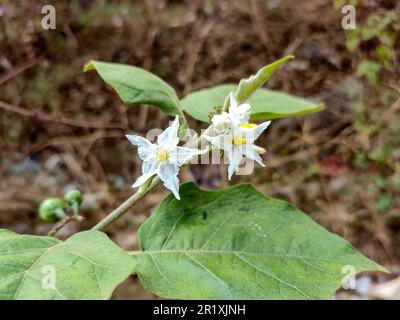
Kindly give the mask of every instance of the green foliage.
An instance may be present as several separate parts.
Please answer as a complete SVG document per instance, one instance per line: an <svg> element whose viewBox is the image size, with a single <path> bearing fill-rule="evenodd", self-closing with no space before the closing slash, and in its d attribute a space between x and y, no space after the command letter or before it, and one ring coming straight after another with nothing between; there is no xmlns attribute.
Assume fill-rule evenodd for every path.
<svg viewBox="0 0 400 320"><path fill-rule="evenodd" d="M0 299L108 299L117 285L125 279L135 270L136 260L123 251L102 233L97 231L88 231L75 234L64 242L58 240L52 237L48 237L21 235L0 228ZM55 279L54 288L51 284L52 270L54 270L53 274Z"/></svg>
<svg viewBox="0 0 400 320"><path fill-rule="evenodd" d="M295 298L331 298L344 276L342 266L353 265L356 271L384 269L357 252L349 243L319 226L304 214L286 202L266 197L252 186L244 185L212 192L200 190L192 183L181 187L182 201L177 201L171 196L164 200L140 230L141 251L129 255L109 240L105 234L95 231L80 232L63 242L51 237L20 235L0 228L0 299L108 299L118 284L132 273L138 273L146 287L163 297L182 298ZM61 48L63 54L76 55L82 41L94 42L96 48L110 58L126 47L114 33L126 37L148 29L149 7L128 3L82 5L73 0L64 20L69 22L74 32L64 37L54 47L52 32L33 33L30 38L36 41L39 34L40 46L49 48L46 62L24 74L31 76L6 87L6 100L46 112L61 111L63 115L85 119L88 115L81 113L85 95L78 94L82 84L74 81L75 71L70 65L57 66L60 51L51 48ZM224 85L193 93L180 101L172 87L148 71L132 66L94 61L85 66L85 71L94 70L114 89L126 104L153 104L169 115L179 114L182 120L184 110L199 120L207 121L211 112L225 110L229 103L228 95L232 90L240 102L249 101L253 107L252 120L263 120L302 115L318 111L324 107L286 94L260 89L277 69L293 57L289 56L262 68L254 75L236 85ZM387 113L378 108L367 111L362 104L357 115L355 129L360 131L366 148L359 150L356 139L352 150L356 150L355 166L371 173L370 166L395 168L399 126L394 120L396 108L390 108ZM358 31L348 31L347 45L350 50L356 51L364 41L375 50L362 58L357 70L358 75L377 85L382 68L393 69L400 27L398 15L392 12L382 17L374 15ZM399 174L384 175L372 183L367 180L360 185L366 185L366 197L370 195L372 188L379 197L371 196L372 203L379 212L387 214L396 205L394 189L400 191ZM57 198L48 199L39 210L40 215L46 222L55 222L73 212L77 216L83 195L76 189L65 194L64 201ZM2 122L14 124L4 132L7 137L21 145L24 128L22 120L6 114ZM173 70L176 66L168 48L161 45L156 56L168 55L152 66L162 75L162 70ZM0 37L11 46L19 41L19 33L15 32L13 14ZM177 11L176 18L162 15L168 27L187 22L181 11ZM55 274L55 288L44 288L43 282L53 267ZM138 59L149 57L155 46L148 46L135 53ZM388 135L378 143L367 140L378 133L383 126ZM101 98L88 101L97 113L106 103ZM11 63L23 67L26 53L23 49ZM360 0L333 0L337 8L346 4L356 5ZM252 46L252 33L242 33L244 47ZM318 174L319 167L314 165L302 176L309 178ZM231 49L228 56L222 52L219 58L211 64L206 62L204 70L229 57ZM137 191L140 197L151 184L152 177ZM273 180L284 177L284 172L277 170L271 174ZM135 195L117 209L127 210ZM64 91L71 107L60 108L67 105L59 94ZM153 32L148 32L137 42L154 37ZM97 39L105 27L115 32L102 33L102 42ZM88 27L101 27L95 33L84 31ZM187 123L181 123L180 136L187 127ZM138 21L133 28L124 28L133 21ZM26 45L36 49L34 43L28 39ZM74 36L76 29L81 29L78 39ZM172 43L167 33L161 36ZM128 19L134 15L141 19ZM228 41L224 47L232 48ZM218 43L222 36L217 34ZM31 57L37 56L33 51Z"/></svg>
<svg viewBox="0 0 400 320"><path fill-rule="evenodd" d="M379 74L382 68L384 68L390 71L393 69L395 56L395 44L399 41L400 21L398 14L394 11L389 11L383 16L376 14L371 14L363 25L358 25L357 29L350 29L346 31L346 45L349 51L353 52L357 50L362 43L373 40L375 44L374 51L369 58L363 58L357 68L357 75L366 78L372 86L376 86L379 84L378 79Z"/></svg>
<svg viewBox="0 0 400 320"><path fill-rule="evenodd" d="M379 196L376 203L376 207L380 213L385 213L389 210L391 205L392 205L392 199L390 196L383 194Z"/></svg>
<svg viewBox="0 0 400 320"><path fill-rule="evenodd" d="M400 22L399 18L394 11L389 11L383 16L376 14L370 15L364 25L360 25L357 29L350 29L346 31L346 45L349 50L352 51L356 50L362 42L368 41L373 39L377 39L381 43L388 46L394 46L397 37L396 32L400 27Z"/></svg>
<svg viewBox="0 0 400 320"><path fill-rule="evenodd" d="M105 82L114 88L124 103L131 104L148 104L156 106L169 115L176 115L181 113L180 108L179 100L174 89L160 78L152 73L140 68L128 65L113 63L109 63L97 61L91 61L84 67L84 71L96 70Z"/></svg>
<svg viewBox="0 0 400 320"><path fill-rule="evenodd" d="M264 89L257 90L264 84L281 65L295 57L288 56L262 68L255 74L246 79L240 81L239 85L222 85L192 93L180 101L172 88L156 75L137 67L119 64L92 61L84 67L84 71L96 70L106 83L113 87L124 102L130 104L138 104L145 103L157 106L166 113L170 115L182 114L182 109L195 118L205 122L209 122L209 113L229 102L228 95L233 90L239 102L249 101L252 105L253 119L260 120L302 115L318 111L324 107L321 103L317 105L295 97L282 93L269 91ZM186 131L187 127L182 126L181 131Z"/></svg>
<svg viewBox="0 0 400 320"><path fill-rule="evenodd" d="M379 63L375 61L367 59L364 59L358 64L356 72L356 75L360 77L365 77L372 85L376 86L379 82L379 72L381 69L381 67Z"/></svg>
<svg viewBox="0 0 400 320"><path fill-rule="evenodd" d="M303 115L319 111L324 108L324 104L317 104L309 102L303 99L286 94L261 88L256 91L248 100L252 107L252 120L265 120ZM197 91L190 94L181 100L181 104L185 112L186 112L194 118L201 121L208 122L209 118L209 113L213 112L215 107L222 104L226 96L231 92L236 90L237 86L233 84L225 84Z"/></svg>
<svg viewBox="0 0 400 320"><path fill-rule="evenodd" d="M353 266L356 272L384 269L355 250L348 242L329 232L314 222L306 215L287 202L266 197L251 185L241 185L218 191L206 191L199 189L194 183L187 183L181 187L182 200L178 201L171 195L165 199L140 229L139 234L142 252L136 254L138 261L137 272L144 286L161 297L187 299L330 299L340 285L343 278L342 268L347 265Z"/></svg>

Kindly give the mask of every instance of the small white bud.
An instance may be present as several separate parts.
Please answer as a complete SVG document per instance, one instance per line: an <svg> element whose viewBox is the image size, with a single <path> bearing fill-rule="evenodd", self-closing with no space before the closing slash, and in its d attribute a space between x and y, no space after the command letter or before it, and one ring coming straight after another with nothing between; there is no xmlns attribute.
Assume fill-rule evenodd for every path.
<svg viewBox="0 0 400 320"><path fill-rule="evenodd" d="M222 112L221 114L215 115L213 117L211 121L212 122L213 130L218 134L222 134L226 133L230 130L231 122L229 114L226 112Z"/></svg>

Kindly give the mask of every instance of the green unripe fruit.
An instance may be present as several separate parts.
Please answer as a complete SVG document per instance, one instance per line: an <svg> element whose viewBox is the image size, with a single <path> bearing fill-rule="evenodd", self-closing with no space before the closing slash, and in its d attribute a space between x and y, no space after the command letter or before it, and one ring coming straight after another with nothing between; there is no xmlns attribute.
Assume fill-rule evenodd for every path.
<svg viewBox="0 0 400 320"><path fill-rule="evenodd" d="M53 223L65 218L65 214L64 209L65 209L65 205L64 201L58 198L50 198L45 200L40 204L39 211L39 215L40 217L44 222Z"/></svg>
<svg viewBox="0 0 400 320"><path fill-rule="evenodd" d="M64 198L69 205L71 205L74 203L81 204L83 199L82 193L78 190L76 189L74 189L69 191L65 194Z"/></svg>
<svg viewBox="0 0 400 320"><path fill-rule="evenodd" d="M78 215L79 211L80 204L81 204L83 200L83 196L81 192L79 191L80 190L74 189L69 191L65 194L64 198L67 203L71 208L73 211L74 215Z"/></svg>

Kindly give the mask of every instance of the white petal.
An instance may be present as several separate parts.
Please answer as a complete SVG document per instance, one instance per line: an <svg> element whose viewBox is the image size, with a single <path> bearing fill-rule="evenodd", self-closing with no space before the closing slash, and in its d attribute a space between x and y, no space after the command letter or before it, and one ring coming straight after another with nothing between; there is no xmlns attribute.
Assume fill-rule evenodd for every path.
<svg viewBox="0 0 400 320"><path fill-rule="evenodd" d="M229 114L232 124L235 126L248 122L250 118L251 112L251 108L250 104L246 103L245 103L238 105L238 102L235 97L233 93L231 93L230 96L230 102Z"/></svg>
<svg viewBox="0 0 400 320"><path fill-rule="evenodd" d="M230 107L235 108L237 107L237 101L233 92L231 92L230 95Z"/></svg>
<svg viewBox="0 0 400 320"><path fill-rule="evenodd" d="M248 123L250 119L251 113L251 108L250 104L246 103L242 104L237 107L235 112L236 112L237 117L241 124L242 123Z"/></svg>
<svg viewBox="0 0 400 320"><path fill-rule="evenodd" d="M258 163L262 166L265 167L265 166L261 157L257 152L254 145L250 144L249 145L245 145L242 150L243 154L250 159L257 162Z"/></svg>
<svg viewBox="0 0 400 320"><path fill-rule="evenodd" d="M172 191L176 199L180 200L179 191L179 181L177 177L177 175L179 171L179 167L175 165L169 164L164 164L159 167L158 176L159 174L160 179L164 182L164 186Z"/></svg>
<svg viewBox="0 0 400 320"><path fill-rule="evenodd" d="M137 135L126 135L126 136L131 143L137 146L138 146L138 152L139 156L142 160L146 160L148 157L152 152L153 146L151 142L144 138Z"/></svg>
<svg viewBox="0 0 400 320"><path fill-rule="evenodd" d="M151 174L144 174L138 178L134 184L133 183L132 188L136 188L139 187L145 183L149 178L155 174L155 172Z"/></svg>
<svg viewBox="0 0 400 320"><path fill-rule="evenodd" d="M142 166L142 174L145 175L150 174L152 175L156 173L158 168L159 164L156 160L155 158L153 161L143 161Z"/></svg>
<svg viewBox="0 0 400 320"><path fill-rule="evenodd" d="M142 166L142 176L140 176L132 186L134 188L138 187L144 184L149 178L157 173L157 171L159 164L155 161L143 161Z"/></svg>
<svg viewBox="0 0 400 320"><path fill-rule="evenodd" d="M228 179L231 180L231 178L234 172L238 169L240 162L241 161L243 157L242 154L241 147L237 147L239 148L233 148L232 152L229 152L228 155L230 163L229 162L228 171Z"/></svg>
<svg viewBox="0 0 400 320"><path fill-rule="evenodd" d="M162 146L163 146L164 149L167 149L173 146L176 146L179 142L178 134L179 124L179 117L177 116L176 115L175 119L171 125L171 126L166 129L159 135L157 139L157 143Z"/></svg>
<svg viewBox="0 0 400 320"><path fill-rule="evenodd" d="M144 138L140 136L136 135L126 135L126 136L131 143L135 145L140 146L146 147L147 146L151 146L151 142Z"/></svg>
<svg viewBox="0 0 400 320"><path fill-rule="evenodd" d="M181 166L186 163L190 161L194 156L206 153L209 150L205 149L205 150L194 149L183 147L177 147L175 152L171 152L170 155L170 159L169 157L170 162L178 165Z"/></svg>
<svg viewBox="0 0 400 320"><path fill-rule="evenodd" d="M245 131L247 142L250 143L254 142L261 134L263 131L267 129L271 122L272 121L266 121L256 126L255 128L249 129Z"/></svg>
<svg viewBox="0 0 400 320"><path fill-rule="evenodd" d="M219 136L212 137L208 136L204 136L206 140L207 140L214 146L220 149L227 151L231 151L232 147L232 137L229 135L217 135Z"/></svg>

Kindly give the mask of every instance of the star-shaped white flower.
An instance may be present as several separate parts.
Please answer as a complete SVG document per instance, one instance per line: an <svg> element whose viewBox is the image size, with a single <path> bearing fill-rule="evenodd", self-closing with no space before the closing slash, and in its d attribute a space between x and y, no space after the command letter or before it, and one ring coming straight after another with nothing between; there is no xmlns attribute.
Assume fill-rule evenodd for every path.
<svg viewBox="0 0 400 320"><path fill-rule="evenodd" d="M214 116L212 120L214 131L218 135L214 136L206 136L205 138L214 146L224 151L229 159L228 178L230 181L234 172L238 170L241 160L246 157L264 166L261 158L257 151L257 146L254 145L254 142L269 125L272 121L267 121L260 124L260 125L249 123L251 107L249 104L238 104L232 92L230 98L229 118L230 120L229 127L226 123L226 114L223 114ZM224 122L224 130L215 130L218 128L220 118L213 119L219 116L223 116Z"/></svg>
<svg viewBox="0 0 400 320"><path fill-rule="evenodd" d="M177 146L179 142L178 134L179 124L179 119L177 115L171 126L164 130L157 138L157 144L153 144L145 138L135 135L127 135L127 137L132 144L138 146L138 151L139 157L143 160L142 167L142 174L133 185L134 188L141 186L151 177L157 174L163 182L165 187L171 190L176 198L180 200L179 193L179 181L177 176L182 165L187 163L195 156L207 152L207 150L201 150L182 147Z"/></svg>

